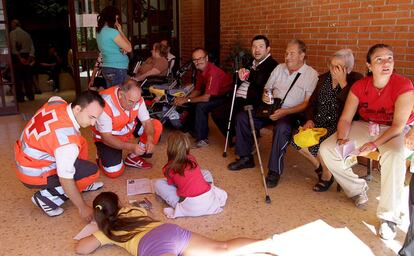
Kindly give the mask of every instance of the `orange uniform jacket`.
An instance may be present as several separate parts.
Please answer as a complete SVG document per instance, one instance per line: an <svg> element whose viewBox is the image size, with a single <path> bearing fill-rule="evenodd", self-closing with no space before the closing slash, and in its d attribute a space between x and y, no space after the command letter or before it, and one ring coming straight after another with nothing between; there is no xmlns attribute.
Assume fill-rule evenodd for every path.
<svg viewBox="0 0 414 256"><path fill-rule="evenodd" d="M43 185L47 184L47 178L51 175L56 174L56 162L54 153L57 148L69 144L74 144L78 145L80 153L79 158L87 159L87 148L85 151L85 140L80 133L75 127L67 112L67 103L62 100L48 102L41 107L32 118L25 127L19 140L16 141L15 148L15 157L17 165L17 176L23 183L33 185Z"/></svg>
<svg viewBox="0 0 414 256"><path fill-rule="evenodd" d="M118 86L114 86L100 92L105 102L105 106L104 111L112 120L112 134L123 141L127 141L133 137L132 133L134 130L136 124L135 120L138 114L138 110L140 106L144 103L142 97L133 109L130 110L129 115L127 115L121 106L118 99L117 92L119 88ZM95 141L100 141L101 139L100 133L95 127L91 127L93 132Z"/></svg>

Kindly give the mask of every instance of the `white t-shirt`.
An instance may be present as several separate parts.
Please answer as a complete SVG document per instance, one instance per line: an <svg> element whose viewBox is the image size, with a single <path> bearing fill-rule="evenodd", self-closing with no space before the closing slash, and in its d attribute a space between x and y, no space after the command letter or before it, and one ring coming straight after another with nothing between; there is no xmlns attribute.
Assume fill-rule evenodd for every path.
<svg viewBox="0 0 414 256"><path fill-rule="evenodd" d="M104 112L98 117L95 127L100 133L111 133L113 127L112 123L112 119L109 115ZM149 113L147 109L144 101L140 102L142 103L137 103L137 105L133 108L138 108L138 119L142 122L146 121L150 119ZM127 110L123 110L125 114L129 116L131 112Z"/></svg>
<svg viewBox="0 0 414 256"><path fill-rule="evenodd" d="M310 97L316 86L318 79L318 74L316 70L306 64L305 64L298 70L290 74L285 63L284 63L277 66L272 72L265 86L265 89L272 89L273 93L273 97L283 99L297 74L297 73L301 73L300 77L299 77L287 96L281 108L289 108L294 107L300 104L304 101L306 97Z"/></svg>

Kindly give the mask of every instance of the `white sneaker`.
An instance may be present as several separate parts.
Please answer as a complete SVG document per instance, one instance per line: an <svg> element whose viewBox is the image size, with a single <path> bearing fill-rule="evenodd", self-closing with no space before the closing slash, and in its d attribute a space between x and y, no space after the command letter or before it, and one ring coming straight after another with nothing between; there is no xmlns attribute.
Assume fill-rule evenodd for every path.
<svg viewBox="0 0 414 256"><path fill-rule="evenodd" d="M366 186L361 194L360 194L356 196L352 197L357 208L364 208L369 200L367 194L368 186Z"/></svg>
<svg viewBox="0 0 414 256"><path fill-rule="evenodd" d="M99 189L103 187L104 183L102 182L93 182L93 183L86 187L83 191L84 192L94 191Z"/></svg>
<svg viewBox="0 0 414 256"><path fill-rule="evenodd" d="M192 147L194 149L205 147L209 145L208 139L203 139L205 140L200 140L195 143Z"/></svg>
<svg viewBox="0 0 414 256"><path fill-rule="evenodd" d="M387 240L391 240L395 238L396 236L396 223L390 221L384 220L380 220L379 234L382 239Z"/></svg>
<svg viewBox="0 0 414 256"><path fill-rule="evenodd" d="M44 211L48 216L53 217L60 215L65 211L60 207L56 207L58 208L53 209L49 206L47 205L37 197L36 198L34 194L31 199L33 203Z"/></svg>

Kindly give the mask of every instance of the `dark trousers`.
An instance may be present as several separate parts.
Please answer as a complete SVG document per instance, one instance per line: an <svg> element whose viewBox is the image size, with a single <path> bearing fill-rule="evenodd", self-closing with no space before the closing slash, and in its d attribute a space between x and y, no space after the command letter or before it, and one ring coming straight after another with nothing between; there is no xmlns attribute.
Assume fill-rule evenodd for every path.
<svg viewBox="0 0 414 256"><path fill-rule="evenodd" d="M229 121L231 108L232 100L230 97L229 99L225 100L225 102L214 109L211 113L212 118L214 122L217 126L222 134L225 136L227 135L228 123ZM243 104L236 97L234 104L231 123L229 131L229 138L231 138L236 135L235 126L236 121L235 119L237 115L240 111L243 111L242 106L243 108Z"/></svg>
<svg viewBox="0 0 414 256"><path fill-rule="evenodd" d="M196 103L195 110L195 124L194 129L197 141L202 140L204 140L208 138L208 121L209 113L218 106L225 102L226 97L210 97L210 100L207 102L202 102Z"/></svg>
<svg viewBox="0 0 414 256"><path fill-rule="evenodd" d="M24 101L24 96L26 95L29 100L34 100L33 88L33 77L30 65L26 65L22 64L18 56L16 55L12 55L12 60L14 69L16 88L15 86L16 91L16 95L17 101L21 102ZM24 87L24 91L23 93L23 89Z"/></svg>
<svg viewBox="0 0 414 256"><path fill-rule="evenodd" d="M273 124L273 130L272 147L268 163L269 172L281 174L283 173L284 163L284 156L286 152L286 149L291 139L292 131L295 126L294 116L286 116L274 122L270 120L266 120L255 118L253 112L253 117L255 128L257 133L263 127L270 124ZM247 156L251 155L254 144L254 141L247 112L241 112L237 115L236 122L236 153L241 157Z"/></svg>
<svg viewBox="0 0 414 256"><path fill-rule="evenodd" d="M403 246L399 252L399 255L404 256L414 256L414 174L412 174L409 189L409 207L410 223L406 236L405 241Z"/></svg>
<svg viewBox="0 0 414 256"><path fill-rule="evenodd" d="M40 199L44 203L53 209L55 209L63 204L68 198L64 192L61 186L58 175L57 174L47 177L47 184L43 185L34 185L22 183L29 188L37 188L41 190L34 193L34 196ZM83 191L86 187L93 183L99 175L98 169L97 165L89 161L79 158L75 161L74 166L76 171L73 178L77 186L79 191ZM60 200L52 199L57 196Z"/></svg>

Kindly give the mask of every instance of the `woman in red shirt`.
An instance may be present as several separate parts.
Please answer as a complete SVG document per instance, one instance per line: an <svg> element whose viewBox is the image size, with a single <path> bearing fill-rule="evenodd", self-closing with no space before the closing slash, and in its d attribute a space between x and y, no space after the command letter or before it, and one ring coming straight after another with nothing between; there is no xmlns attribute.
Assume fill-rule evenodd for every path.
<svg viewBox="0 0 414 256"><path fill-rule="evenodd" d="M377 210L377 216L380 220L379 235L384 239L393 239L396 234L396 225L400 223L400 212L401 194L404 184L406 167L405 160L409 153L404 146L404 135L409 129L408 125L413 123L414 119L413 109L414 95L414 87L410 80L394 72L394 63L393 52L390 46L382 44L378 44L371 47L367 54L367 66L369 70L369 75L354 84L347 98L344 109L338 123L337 132L321 144L320 153L323 161L343 189L347 196L353 199L357 207L364 206L368 201L367 191L368 187L367 182L354 173L351 167L346 164L336 152L335 148L348 142L355 142L360 155L365 155L372 151L378 150L381 155L380 163L381 167L381 190L379 204ZM357 111L362 119L358 121L352 121Z"/></svg>
<svg viewBox="0 0 414 256"><path fill-rule="evenodd" d="M213 190L212 186L213 180L211 173L207 170L202 170L194 157L189 153L191 145L189 140L185 134L177 131L170 134L167 140L167 149L168 163L163 168L163 173L166 179L160 179L155 181L154 185L155 189L155 193L165 200L168 204L174 208L176 208L177 204L184 201L187 198L194 198L204 194ZM195 212L201 208L205 208L205 205L200 205L199 209L194 209Z"/></svg>

